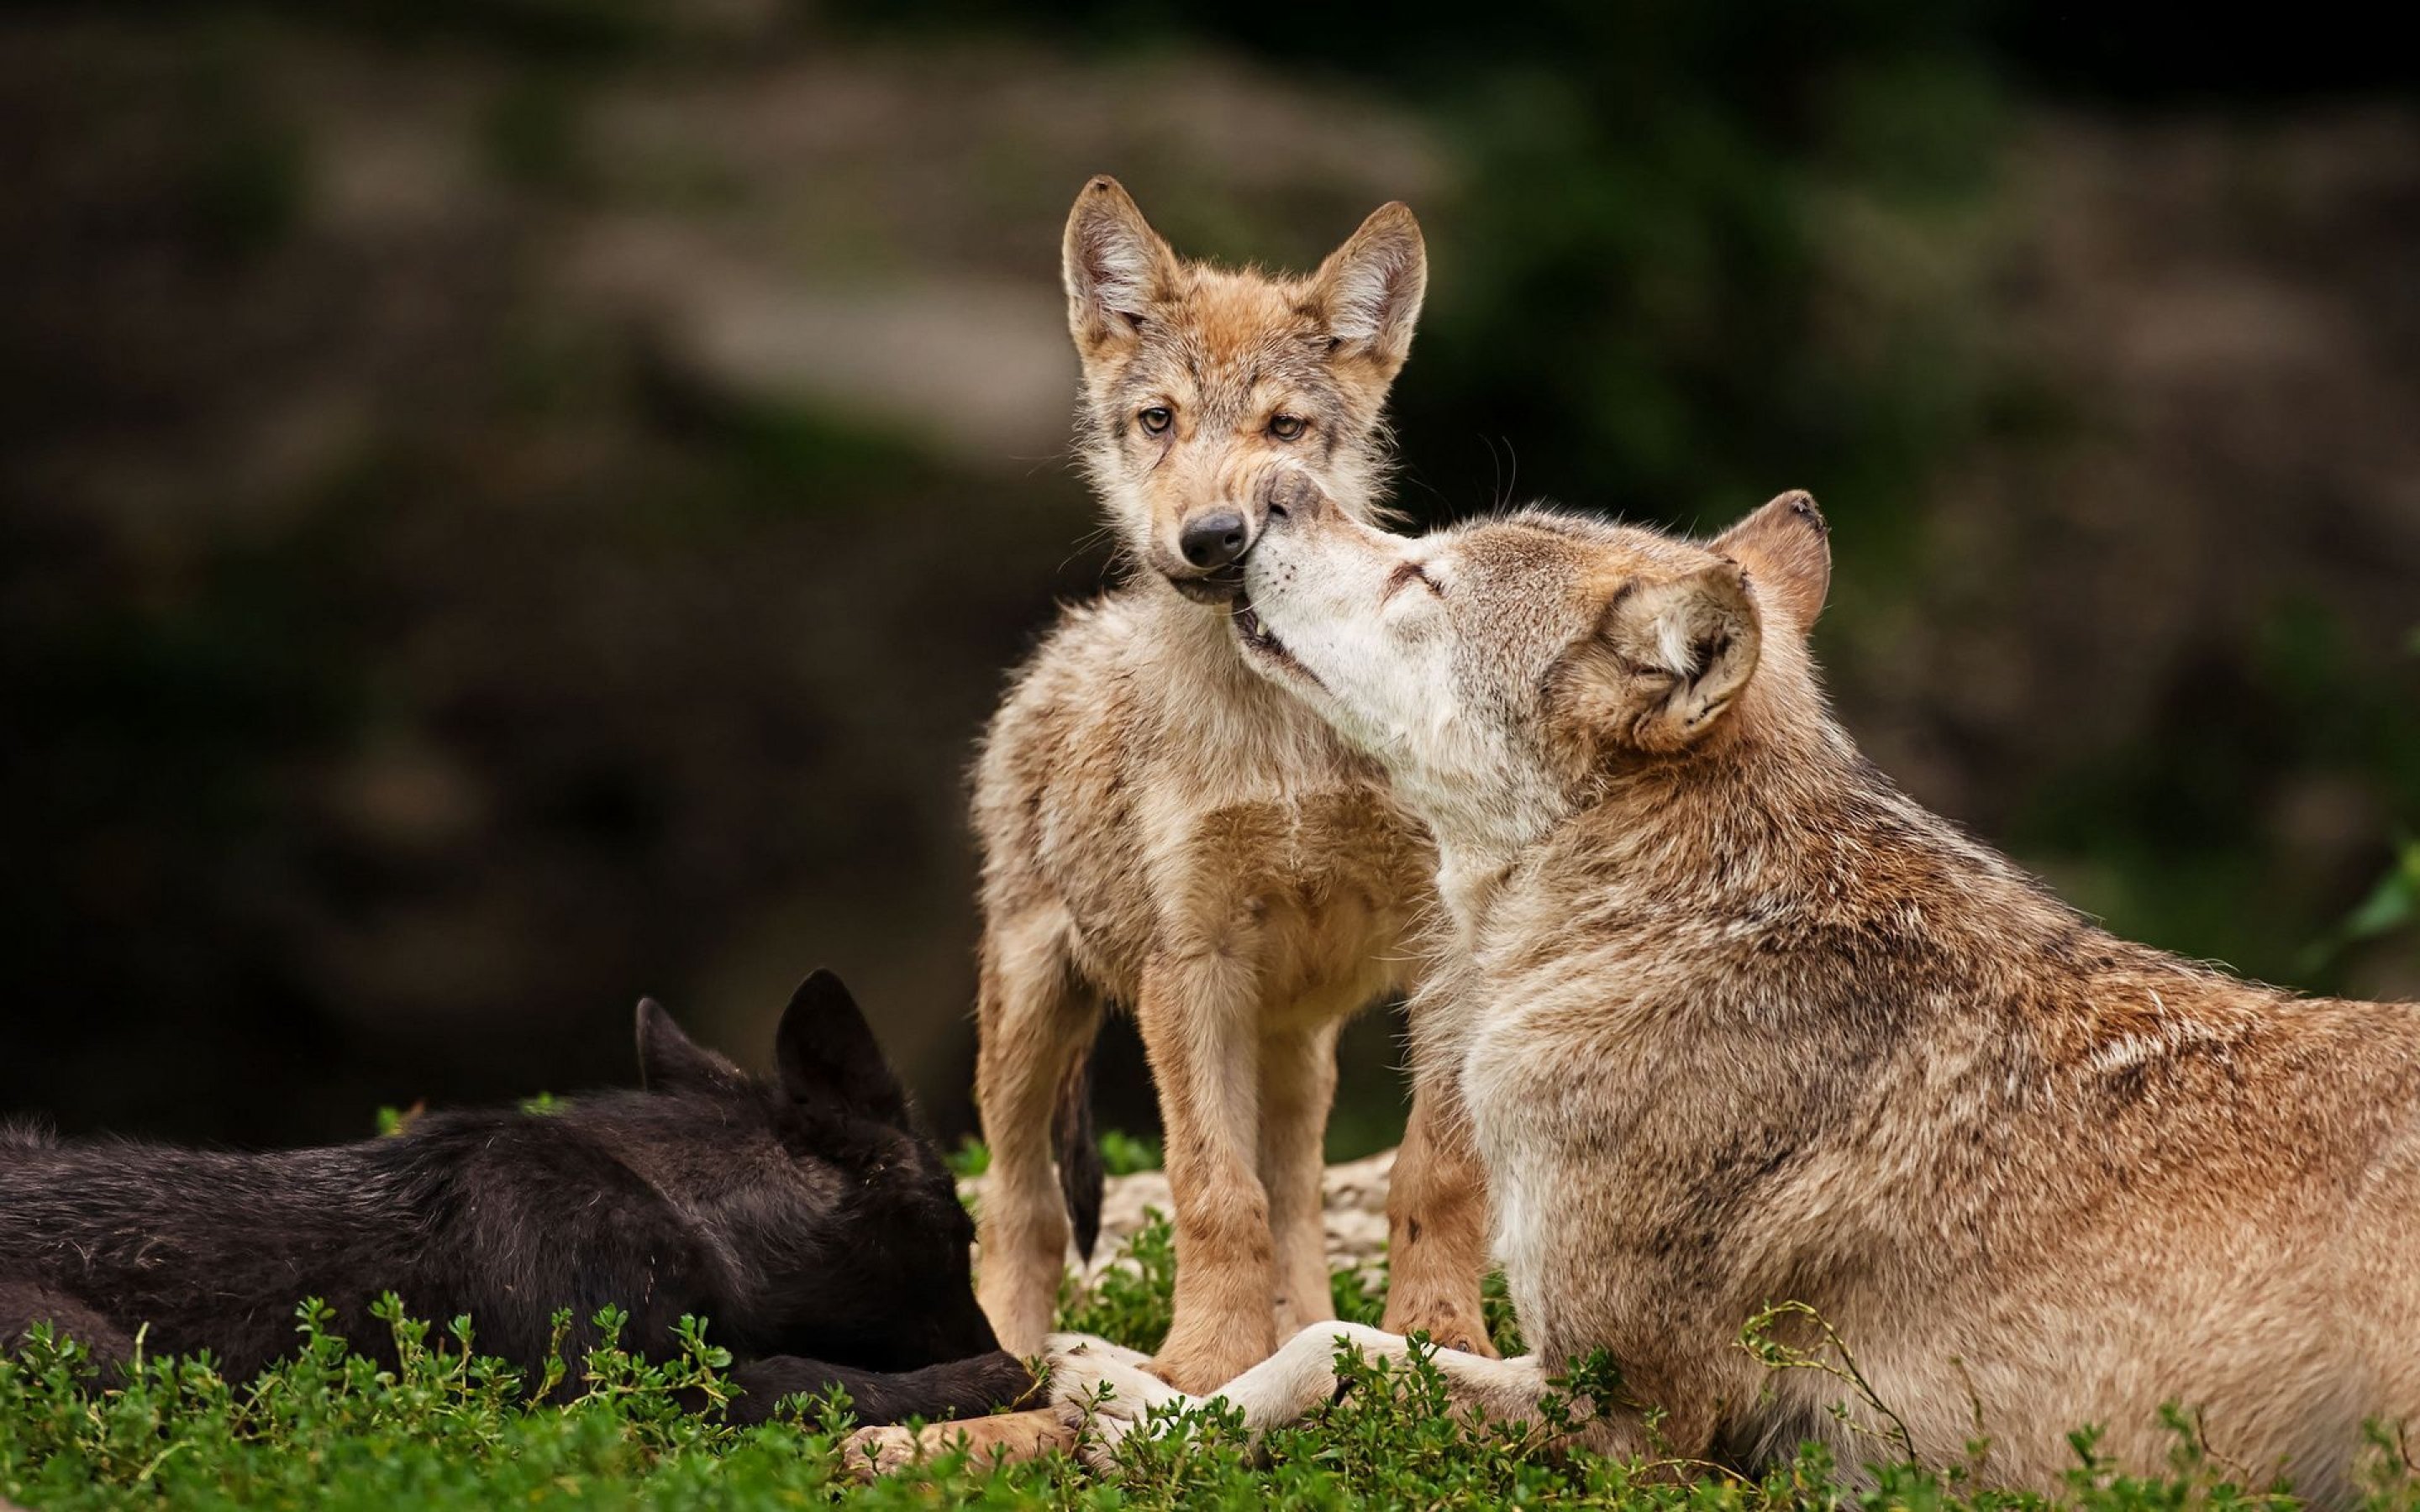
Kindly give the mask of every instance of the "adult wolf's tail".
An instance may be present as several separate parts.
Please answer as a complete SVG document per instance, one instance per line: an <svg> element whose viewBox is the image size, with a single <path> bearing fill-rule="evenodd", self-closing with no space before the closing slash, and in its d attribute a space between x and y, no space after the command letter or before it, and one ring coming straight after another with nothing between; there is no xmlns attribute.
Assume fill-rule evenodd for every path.
<svg viewBox="0 0 2420 1512"><path fill-rule="evenodd" d="M1053 1123L1053 1137L1060 1181L1078 1254L1089 1262L1098 1238L1105 1178L1099 1146L1094 1134L1092 1102L1094 1064L1098 1051L1095 1043L1078 1057L1061 1085Z"/></svg>

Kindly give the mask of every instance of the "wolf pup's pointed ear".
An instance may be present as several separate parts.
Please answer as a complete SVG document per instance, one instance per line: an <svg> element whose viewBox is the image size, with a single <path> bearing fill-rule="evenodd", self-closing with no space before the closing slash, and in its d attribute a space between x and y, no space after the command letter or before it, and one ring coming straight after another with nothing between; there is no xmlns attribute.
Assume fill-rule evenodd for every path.
<svg viewBox="0 0 2420 1512"><path fill-rule="evenodd" d="M1827 523L1809 493L1794 489L1776 497L1718 536L1708 548L1746 566L1760 597L1780 608L1799 631L1813 627L1827 597L1831 563Z"/></svg>
<svg viewBox="0 0 2420 1512"><path fill-rule="evenodd" d="M794 1102L813 1107L848 1110L894 1127L908 1126L907 1098L854 998L836 975L819 968L798 987L781 1023L776 1040L776 1061L782 1086Z"/></svg>
<svg viewBox="0 0 2420 1512"><path fill-rule="evenodd" d="M1417 320L1423 301L1427 273L1424 239L1410 208L1394 201L1373 211L1348 239L1324 261L1314 277L1321 311L1340 356L1359 356L1373 361L1389 379L1407 359Z"/></svg>
<svg viewBox="0 0 2420 1512"><path fill-rule="evenodd" d="M1676 753L1714 730L1751 679L1761 656L1761 624L1742 567L1723 561L1666 582L1628 581L1613 592L1596 631L1572 660L1566 685L1575 717L1587 734L1585 748Z"/></svg>
<svg viewBox="0 0 2420 1512"><path fill-rule="evenodd" d="M651 997L640 1000L637 1011L637 1044L643 1088L651 1092L729 1091L744 1087L747 1077L734 1063L690 1041L660 1004Z"/></svg>
<svg viewBox="0 0 2420 1512"><path fill-rule="evenodd" d="M1063 242L1063 277L1068 300L1070 330L1080 354L1088 360L1133 340L1137 330L1173 281L1178 267L1173 253L1147 223L1138 206L1117 180L1103 175L1089 181L1072 208Z"/></svg>

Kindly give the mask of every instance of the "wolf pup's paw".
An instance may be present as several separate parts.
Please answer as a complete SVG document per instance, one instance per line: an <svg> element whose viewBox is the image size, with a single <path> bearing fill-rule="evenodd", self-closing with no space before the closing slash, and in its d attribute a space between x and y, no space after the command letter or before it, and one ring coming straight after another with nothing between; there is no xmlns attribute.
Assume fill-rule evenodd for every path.
<svg viewBox="0 0 2420 1512"><path fill-rule="evenodd" d="M1276 1346L1274 1338L1238 1340L1233 1336L1163 1350L1147 1364L1151 1373L1169 1385L1190 1396L1206 1397L1272 1355Z"/></svg>
<svg viewBox="0 0 2420 1512"><path fill-rule="evenodd" d="M1055 1409L1040 1408L929 1425L913 1434L902 1425L861 1428L843 1444L843 1462L851 1475L865 1482L923 1464L962 1449L973 1467L1028 1461L1053 1451L1074 1449L1078 1434L1063 1425Z"/></svg>
<svg viewBox="0 0 2420 1512"><path fill-rule="evenodd" d="M841 1453L843 1464L852 1476L865 1482L892 1473L940 1451L941 1444L920 1441L919 1436L901 1425L861 1427L843 1443Z"/></svg>
<svg viewBox="0 0 2420 1512"><path fill-rule="evenodd" d="M1053 1335L1047 1343L1052 1400L1064 1425L1081 1431L1078 1457L1096 1474L1115 1470L1117 1446L1156 1408L1183 1408L1192 1401L1143 1368L1150 1357L1086 1335Z"/></svg>

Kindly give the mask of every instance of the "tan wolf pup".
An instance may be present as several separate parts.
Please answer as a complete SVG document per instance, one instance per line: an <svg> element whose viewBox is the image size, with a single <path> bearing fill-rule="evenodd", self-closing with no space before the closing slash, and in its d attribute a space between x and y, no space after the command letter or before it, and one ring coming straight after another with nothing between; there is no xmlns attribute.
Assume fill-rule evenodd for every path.
<svg viewBox="0 0 2420 1512"><path fill-rule="evenodd" d="M1322 1141L1335 1080L1333 1043L1345 1017L1413 979L1416 927L1433 913L1431 846L1370 763L1295 697L1244 666L1233 600L1279 479L1312 479L1340 514L1372 519L1388 455L1382 406L1409 348L1425 285L1425 246L1412 213L1398 203L1380 208L1308 278L1232 271L1177 259L1116 180L1100 177L1082 190L1065 228L1063 272L1083 378L1078 448L1134 574L1098 601L1070 609L1016 680L981 748L972 810L983 855L977 1098L993 1164L980 1211L980 1301L1009 1350L1038 1350L1049 1327L1070 1230L1051 1172L1054 1126L1085 1248L1098 1210L1098 1169L1080 1164L1079 1119L1065 1116L1106 1002L1135 1012L1161 1100L1177 1254L1173 1323L1153 1368L1179 1386L1210 1387L1267 1355L1281 1334L1332 1315L1321 1215ZM1485 1196L1450 1084L1416 1071L1413 1108L1389 1201L1393 1261L1388 1323L1481 1350Z"/></svg>
<svg viewBox="0 0 2420 1512"><path fill-rule="evenodd" d="M2103 1450L2131 1470L2159 1471L2175 1443L2158 1409L2181 1403L2219 1461L2260 1480L2282 1466L2305 1498L2351 1502L2365 1420L2420 1421L2420 1007L2299 997L2110 936L1868 766L1824 704L1807 645L1831 571L1824 524L1806 495L1785 495L1708 545L1540 512L1407 540L1372 531L1308 491L1281 500L1248 565L1251 660L1379 757L1438 842L1440 891L1455 937L1420 1019L1459 1071L1497 1211L1497 1244L1533 1356L1507 1362L1440 1352L1454 1393L1497 1417L1532 1418L1545 1373L1604 1348L1637 1402L1662 1409L1657 1453L1755 1464L1818 1439L1849 1466L1876 1457L1860 1427L1932 1464L1956 1463L1981 1424L1987 1480L2048 1489L2074 1460L2064 1434L2098 1423ZM1839 1381L1816 1370L1768 1371L1737 1342L1745 1319L1779 1302L1805 1303L1838 1331L1894 1420L1857 1401L1832 1417ZM1400 1338L1322 1324L1222 1391L1260 1428L1330 1400L1335 1335L1400 1358ZM1056 1392L1073 1411L1109 1380L1100 1425L1111 1436L1171 1392L1101 1347L1060 1341ZM1591 1447L1629 1455L1650 1446L1640 1412L1626 1405L1585 1434ZM1796 1345L1828 1348L1806 1317Z"/></svg>

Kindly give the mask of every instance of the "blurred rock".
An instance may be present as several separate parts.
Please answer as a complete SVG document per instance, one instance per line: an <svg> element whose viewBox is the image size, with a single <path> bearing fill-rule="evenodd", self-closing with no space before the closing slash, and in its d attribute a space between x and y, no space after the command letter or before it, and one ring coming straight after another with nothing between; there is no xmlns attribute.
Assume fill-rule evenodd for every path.
<svg viewBox="0 0 2420 1512"><path fill-rule="evenodd" d="M1324 1180L1326 1244L1330 1270L1369 1270L1384 1260L1388 1239L1386 1196L1396 1150L1390 1149L1358 1160L1328 1165ZM1174 1211L1165 1171L1145 1171L1109 1178L1105 1181L1100 1237L1089 1264L1070 1247L1067 1263L1090 1281L1115 1261L1126 1240L1142 1227L1152 1211L1167 1216ZM980 1176L961 1181L963 1195L979 1204L986 1180Z"/></svg>

